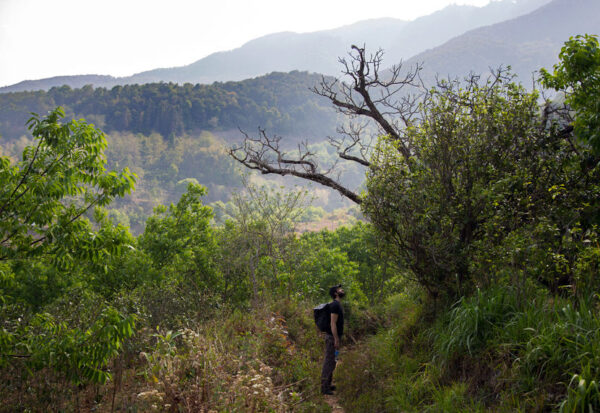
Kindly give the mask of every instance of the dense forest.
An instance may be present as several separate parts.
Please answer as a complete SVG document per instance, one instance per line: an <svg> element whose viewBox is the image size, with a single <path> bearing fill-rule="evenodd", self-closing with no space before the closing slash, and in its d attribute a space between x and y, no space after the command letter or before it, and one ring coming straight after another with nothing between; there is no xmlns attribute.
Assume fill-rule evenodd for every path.
<svg viewBox="0 0 600 413"><path fill-rule="evenodd" d="M109 142L99 128L83 120L71 120L59 106L46 116L32 115L27 123L33 139L24 146L20 157L0 157L0 411L200 411L329 412L331 407L318 391L323 344L312 319L312 306L327 300L327 288L341 282L348 293L343 303L347 325L335 378L338 401L347 412L590 411L600 410L600 300L599 289L600 247L598 234L600 175L600 46L595 35L568 39L553 70L541 70L538 87L528 91L502 68L490 77L440 82L415 101L401 100L408 114L399 123L386 122L389 106L368 105L373 92L396 84L382 82L364 49L354 48L356 84L345 89L355 106L343 102L341 94L320 93L339 107L376 120L385 131L362 160L353 152L333 152L367 166L365 189L353 195L365 219L336 229L298 234L299 221L312 211L308 191L260 186L248 180L221 211L205 205L206 188L191 178L177 183L177 201L155 207L136 237L125 221L109 214L111 207L135 193L138 176L125 166L127 158L143 157L139 164L159 162L164 152L174 156L211 156L212 136L152 138L153 128L141 131L136 148L126 148L129 138ZM249 156L236 158L251 167L268 168L280 160L263 151L265 142L250 140L255 146L241 147ZM304 156L305 178L325 178L310 166L313 158ZM188 152L176 140L194 139L196 150ZM166 164L153 170L178 176Z"/></svg>
<svg viewBox="0 0 600 413"><path fill-rule="evenodd" d="M44 114L58 106L62 107L70 117L83 117L108 133L113 131L139 133L149 135L155 132L167 138L189 132L245 129L254 131L258 126L298 139L321 139L335 131L336 117L326 101L309 91L321 79L320 75L294 71L289 73L276 73L239 82L215 83L211 85L162 83L116 86L110 89L87 86L73 90L69 86L55 87L47 91L6 93L0 95L0 135L8 140L23 136L23 126L30 112Z"/></svg>
<svg viewBox="0 0 600 413"><path fill-rule="evenodd" d="M45 114L60 105L68 118L83 118L108 134L109 146L105 152L108 168L128 167L136 176L138 185L134 195L116 201L109 207L109 215L130 227L135 234L140 233L154 206L177 201L189 181L200 182L209 190L204 202L228 202L232 193L241 185L242 172L227 154L228 141L240 140L242 135L238 128L253 132L260 126L286 136L286 145L290 147L301 141L314 142L312 148L325 158L324 166L332 164L331 150L319 142L335 130L337 116L326 101L309 91L322 77L304 72L278 73L240 82L216 83L212 85L182 85L159 83L154 84L117 86L111 89L84 87L76 90L65 86L44 92L25 92L0 94L0 135L2 139L0 153L15 159L20 158L21 150L31 143L24 126L31 112ZM348 206L339 198L321 190L316 193L318 205L329 211ZM360 184L363 180L360 169L347 167L345 179Z"/></svg>

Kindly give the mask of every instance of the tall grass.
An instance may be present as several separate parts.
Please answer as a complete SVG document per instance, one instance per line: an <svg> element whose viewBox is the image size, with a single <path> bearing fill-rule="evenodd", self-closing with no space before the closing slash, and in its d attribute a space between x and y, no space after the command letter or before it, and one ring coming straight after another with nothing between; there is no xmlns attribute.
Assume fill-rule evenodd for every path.
<svg viewBox="0 0 600 413"><path fill-rule="evenodd" d="M498 326L502 326L515 317L518 310L515 294L504 288L497 288L487 291L477 290L475 297L461 298L446 315L440 318L437 324L431 331L435 344L436 353L446 359L467 354L471 355L484 347L488 340L492 339Z"/></svg>
<svg viewBox="0 0 600 413"><path fill-rule="evenodd" d="M344 364L342 377L355 377L343 380L347 390L341 390L348 411L527 411L560 410L564 412L587 412L600 410L600 394L598 384L600 373L600 323L598 298L575 300L551 295L541 290L516 291L510 287L494 287L463 298L437 317L432 325L418 315L423 309L415 303L403 306L391 300L389 314L396 314L391 324L347 356L350 362ZM361 376L372 385L363 387L356 376Z"/></svg>

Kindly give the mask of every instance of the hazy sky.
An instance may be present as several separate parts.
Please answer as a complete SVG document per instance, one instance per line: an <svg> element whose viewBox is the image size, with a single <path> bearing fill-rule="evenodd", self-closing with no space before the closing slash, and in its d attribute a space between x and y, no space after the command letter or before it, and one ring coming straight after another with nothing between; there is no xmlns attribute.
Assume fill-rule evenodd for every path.
<svg viewBox="0 0 600 413"><path fill-rule="evenodd" d="M180 66L191 63L213 52L233 49L252 39L266 34L283 31L307 32L337 27L370 18L391 17L409 20L425 15L451 4L470 4L480 6L487 4L489 0L309 0L298 1L276 0L0 0L0 86L13 84L23 80L75 74L106 74L122 76L160 67Z"/></svg>

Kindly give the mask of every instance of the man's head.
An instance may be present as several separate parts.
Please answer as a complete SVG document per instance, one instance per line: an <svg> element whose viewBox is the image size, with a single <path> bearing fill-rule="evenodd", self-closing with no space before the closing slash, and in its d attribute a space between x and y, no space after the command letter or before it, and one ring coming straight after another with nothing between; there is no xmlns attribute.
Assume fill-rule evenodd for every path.
<svg viewBox="0 0 600 413"><path fill-rule="evenodd" d="M341 298L345 296L345 293L343 289L341 284L338 285L334 286L332 286L329 290L329 294L334 300L337 298Z"/></svg>

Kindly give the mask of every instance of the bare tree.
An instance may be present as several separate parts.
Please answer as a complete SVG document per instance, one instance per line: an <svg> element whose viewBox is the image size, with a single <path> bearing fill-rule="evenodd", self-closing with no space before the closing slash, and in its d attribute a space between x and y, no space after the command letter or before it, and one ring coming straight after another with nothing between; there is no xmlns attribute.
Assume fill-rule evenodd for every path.
<svg viewBox="0 0 600 413"><path fill-rule="evenodd" d="M237 272L247 272L252 289L254 306L259 303L259 284L270 282L272 288L278 281L278 274L277 261L288 260L292 250L292 243L296 225L300 216L304 213L307 202L310 202L307 191L303 190L288 191L284 192L256 186L244 179L244 193L233 194L232 201L236 208L232 221L237 229L230 234L238 233L238 237L228 235L229 247L224 249L228 263L225 268L238 266ZM267 258L271 265L272 273L272 280L260 279L259 265L262 258Z"/></svg>
<svg viewBox="0 0 600 413"><path fill-rule="evenodd" d="M396 142L398 150L407 159L411 157L412 145L404 131L418 120L418 103L426 91L418 74L422 67L418 65L403 72L401 64L393 67L388 71L380 71L384 51L380 50L368 56L363 48L353 45L348 58L339 58L343 68L342 72L347 82L343 82L338 79L333 80L323 77L318 86L312 89L314 93L329 99L339 113L346 115L349 119L349 124L338 128L339 137L328 137L329 143L335 147L340 160L354 162L366 167L372 167L368 157L378 135L386 135ZM269 137L264 129L259 129L258 137L252 137L242 131L245 139L241 145L232 147L229 152L232 157L245 166L265 174L291 175L315 182L333 189L357 204L363 203L360 195L340 183L339 177L332 177L336 164L322 169L314 153L310 151L306 143L299 145L296 153L290 153L283 148L280 136ZM376 127L378 133L369 135L372 125Z"/></svg>

